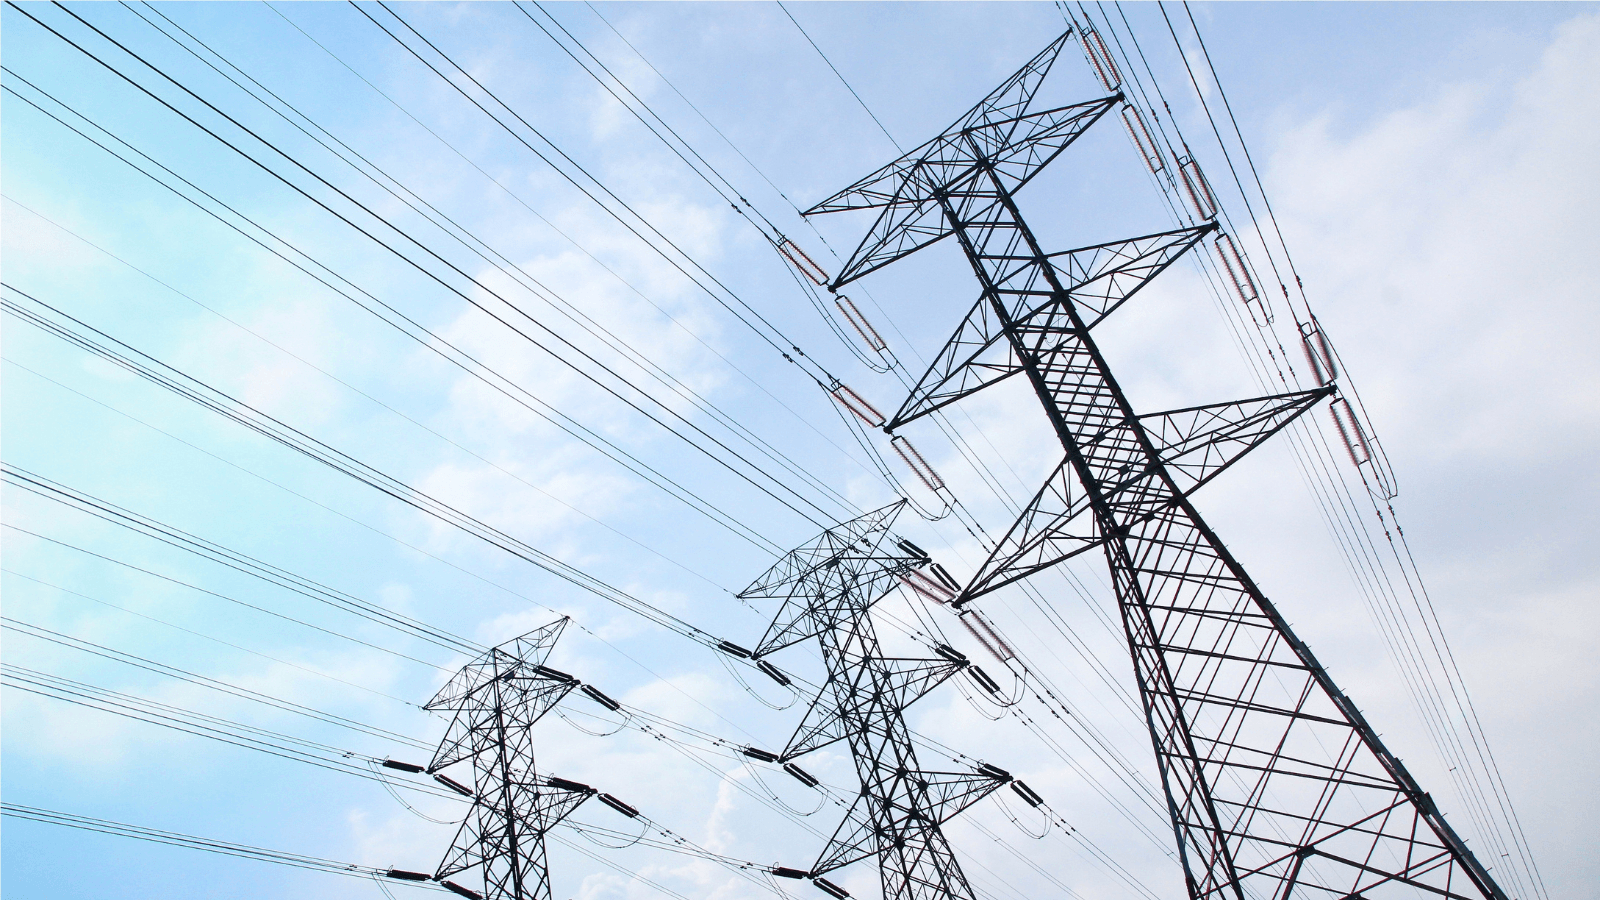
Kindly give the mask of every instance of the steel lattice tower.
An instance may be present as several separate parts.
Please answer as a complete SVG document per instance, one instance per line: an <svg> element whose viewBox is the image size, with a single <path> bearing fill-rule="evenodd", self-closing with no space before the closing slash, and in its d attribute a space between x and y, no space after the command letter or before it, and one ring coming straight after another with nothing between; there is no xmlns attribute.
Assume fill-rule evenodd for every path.
<svg viewBox="0 0 1600 900"><path fill-rule="evenodd" d="M838 287L954 234L982 286L980 299L885 430L894 429L1007 377L1028 379L1066 453L1063 460L957 601L961 604L1078 554L1100 548L1108 563L1190 895L1194 898L1505 898L1499 887L1197 512L1190 499L1197 488L1335 389L1328 388L1140 416L1133 411L1092 338L1092 328L1214 228L1209 225L1046 255L1018 212L1015 193L1121 99L1122 95L1032 113L1029 104L1069 36L1064 34L945 132L806 213L878 208L877 221L830 287Z"/></svg>
<svg viewBox="0 0 1600 900"><path fill-rule="evenodd" d="M843 739L848 743L861 784L860 794L809 873L813 879L856 861L878 856L884 900L973 900L974 895L939 825L1012 779L994 767L964 772L922 771L903 717L906 707L968 664L961 657L928 659L884 658L868 612L872 605L900 583L901 577L930 561L923 555L883 546L893 520L905 506L903 500L826 531L815 540L785 556L739 596L784 601L754 654L757 658L816 636L819 641L828 679L779 758L785 762Z"/></svg>
<svg viewBox="0 0 1600 900"><path fill-rule="evenodd" d="M596 791L557 779L540 780L535 773L531 727L578 683L573 679L542 665L568 621L564 619L492 648L463 667L423 708L455 711L454 718L426 771L460 791L466 788L435 773L455 763L471 759L473 770L473 805L433 878L439 881L472 868L481 870L485 896L493 900L549 900L551 894L544 835Z"/></svg>

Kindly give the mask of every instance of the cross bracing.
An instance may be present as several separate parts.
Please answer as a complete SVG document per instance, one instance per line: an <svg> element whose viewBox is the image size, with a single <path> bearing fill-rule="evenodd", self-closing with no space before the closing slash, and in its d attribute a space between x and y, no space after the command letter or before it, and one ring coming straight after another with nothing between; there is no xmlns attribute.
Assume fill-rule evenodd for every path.
<svg viewBox="0 0 1600 900"><path fill-rule="evenodd" d="M472 806L433 878L443 881L464 872L475 872L482 880L484 896L493 900L549 900L551 893L545 838L548 832L596 792L582 785L558 783L539 778L535 770L532 727L576 686L573 679L542 665L568 621L563 619L489 649L466 665L425 705L425 709L454 711L454 717L427 770L434 774L457 762L470 760L473 769Z"/></svg>
<svg viewBox="0 0 1600 900"><path fill-rule="evenodd" d="M906 505L902 500L825 531L813 541L787 554L740 596L782 600L780 610L754 653L758 658L811 637L818 638L828 678L779 758L787 761L840 741L847 742L860 784L860 793L808 873L813 879L860 860L877 857L884 900L972 900L976 897L940 826L963 809L1012 780L995 768L955 772L922 770L903 714L908 706L967 665L960 659L896 659L883 656L869 612L874 603L899 585L902 576L928 563L926 558L885 543L894 520Z"/></svg>
<svg viewBox="0 0 1600 900"><path fill-rule="evenodd" d="M1210 225L1057 254L1045 253L1023 219L1014 195L1121 96L1040 114L1050 125L999 130L966 122L1034 123L1027 108L1065 39L1055 41L953 128L868 178L813 207L807 214L883 207L869 234L832 284L835 288L954 234L980 285L982 297L886 428L890 431L1013 374L1029 380L1066 456L962 595L963 603L1095 547L1108 563L1190 895L1194 898L1399 897L1503 898L1503 892L1202 518L1192 501L1193 491L1336 388L1140 416L1134 412L1091 335L1091 328L1210 231Z"/></svg>
<svg viewBox="0 0 1600 900"><path fill-rule="evenodd" d="M1242 408L1251 401L1239 404L1219 404L1217 414L1201 411L1211 409L1204 407L1175 411L1170 414L1141 414L1157 448L1167 461L1168 471L1172 474L1180 489L1186 492L1194 492L1206 478L1214 477L1225 466L1236 460L1256 442L1263 440L1282 425L1273 417L1278 413L1273 409L1266 409L1267 418L1255 418L1255 413ZM1027 528L1020 519L1017 527L1013 528L1014 539L1008 539L1012 546L1000 548L990 551L991 541L985 540L983 552L990 554L988 571L991 576L1008 579L1006 583L1017 584L1037 589L1037 581L1030 585L1025 575L1048 568L1054 568L1058 573L1064 569L1054 566L1063 556L1061 551L1065 548L1100 549L1105 552L1096 508L1089 502L1091 498L1078 479L1074 459L1064 456L1055 473L1055 480L1059 487L1059 509L1037 502L1028 505L1032 516L1027 521ZM1023 100L998 106L993 109L980 105L974 118L962 124L963 128L970 129L975 136L988 142L996 153L1004 153L1003 149L996 151L997 142L981 133L986 127L990 131L1015 126L1022 128L1035 117L1028 110L1027 102L1031 97L1032 88L1025 85L1015 93ZM1022 357L1014 352L1014 347L1003 325L997 326L985 320L978 323L981 327L974 329L978 339L973 346L963 349L999 351L986 356L985 361L993 364L992 368L1001 378L1020 374L1027 375L1029 369L1022 363ZM919 696L925 686L917 680L922 679L935 683L948 677L947 671L954 671L949 661L927 660L894 664L890 666L900 680L893 685L891 693L899 692L903 698ZM1058 315L1057 311L1040 309L1036 304L1049 302L1052 294L1047 283L1042 288L1037 285L1030 289L1020 289L1015 292L1018 307L1013 311L1014 316L1031 315L1039 325L1037 331L1041 339L1052 337L1053 333L1048 326ZM1103 296L1106 301L1096 309L1093 305L1090 291L1079 286L1073 299L1078 302L1086 328L1093 328L1096 322L1115 310L1115 303L1125 302L1133 291L1116 286L1113 278ZM1017 186L1038 172L1043 158L1058 152L1065 147L1065 142L1055 147L1042 142L1036 152L1030 147L1030 156L1024 157L1019 165L1022 175L1012 179ZM1281 411L1283 420L1287 421L1300 411L1294 406L1303 398L1289 399L1289 394L1273 394L1279 390L1290 391L1290 386L1286 383L1282 388L1264 385L1257 393L1268 395L1258 400L1282 400L1287 408ZM958 381L952 382L948 385L941 385L932 380L925 379L932 386L940 389L936 399L952 403L965 393L964 388L970 386ZM983 581L975 577L961 598L962 603L970 604L979 597L980 588L994 589L1001 583L997 580ZM837 718L824 715L820 717L834 727L817 731L818 738L833 736L832 740L843 742L844 733ZM952 359L945 368L945 373L954 372L959 380L974 372L974 367L964 366L961 359L952 354ZM1053 61L1053 56L1042 64L1019 75L1019 83L1031 78L1041 82L1045 72ZM1011 261L1017 265L1017 270L1026 273L1031 260L1026 247ZM993 305L981 297L974 315L991 318L994 314ZM1070 262L1066 254L1048 254L1059 270L1069 268ZM1186 467L1181 460L1174 459L1178 452L1185 449L1193 451L1188 460L1194 464ZM1130 266L1127 271L1118 274L1131 279L1137 284L1144 283ZM856 387L863 388L863 394L881 402L870 384L864 386L858 383ZM717 644L717 639L705 633L697 633L704 643L711 647ZM1264 272L1257 272L1257 282L1264 291L1269 285ZM405 39L414 41L413 36L427 42L427 38L412 28ZM1055 136L1057 141L1077 126L1069 123L1063 126L1063 131ZM935 474L929 486L930 490L939 491L942 483ZM1333 371L1331 366L1326 370L1318 369L1318 377L1314 383L1323 383L1328 380L1321 376L1322 371ZM936 209L934 218L941 220L936 225L943 226L943 209ZM1084 276L1073 274L1067 281L1081 282L1089 280ZM924 594L931 602L938 603L948 598ZM947 155L944 161L959 166L959 161L957 157ZM1210 250L1214 243L1208 236L1203 249ZM841 303L841 309L848 318L855 309L854 305L846 311ZM1024 552L1019 556L1013 554L1030 548L1036 552L1031 556ZM1240 233L1230 224L1225 226L1235 237ZM737 199L743 202L743 197L738 197L737 190L731 185L727 185ZM1331 362L1333 355L1324 345L1323 353ZM1073 526L1081 526L1086 529L1086 536L1078 533ZM1184 250L1179 250L1170 256L1175 259L1183 255ZM860 306L870 312L873 308L864 301ZM822 273L821 267L816 267L809 256L804 259ZM1119 88L1109 84L1106 91L1113 93ZM894 447L899 451L904 440L902 436ZM826 254L817 253L815 258L827 261ZM21 87L14 81L8 81L8 88ZM880 337L868 338L869 343L876 339L878 344L884 343ZM62 298L50 294L52 300L62 303ZM914 376L922 371L920 365L909 380L914 381ZM1060 122L1066 122L1070 115L1063 113ZM970 616L963 621L969 623L975 620L977 616ZM1185 474L1190 475L1193 483L1185 483ZM1171 421L1156 418L1165 415L1171 415ZM984 886L980 883L977 888L980 895L984 892ZM536 6L547 18L551 18L548 12ZM1313 396L1307 401L1308 405L1320 398ZM894 373L897 377L908 373L902 370ZM1135 478L1139 475L1137 469L1128 478ZM958 565L957 561L945 560L954 567ZM870 435L867 437L882 440L880 435ZM915 470L917 466L908 459L907 463ZM1120 112L1126 121L1127 108ZM942 236L947 236L956 232L947 230ZM1140 486L1134 485L1129 491L1137 491ZM856 685L866 685L866 680L858 681ZM1493 857L1495 853L1486 853L1485 858ZM376 13L376 9L367 6L368 11ZM893 336L889 329L885 328L884 333ZM960 560L970 565L974 560ZM1485 849L1479 844L1480 853L1485 853ZM1135 247L1131 253L1143 252ZM470 652L476 652L481 648L473 647ZM1498 877L1509 877L1497 871ZM1043 128L1047 130L1051 124L1047 122ZM1346 393L1350 400L1354 401L1353 395ZM823 272L822 281L829 280ZM96 24L103 24L100 19L95 19ZM1378 452L1374 443L1372 453ZM949 768L946 764L940 763L940 767ZM1341 392L1348 392L1347 384ZM937 632L937 625L929 630ZM842 298L844 303L849 303L848 298ZM930 453L935 462L941 462ZM917 461L921 463L921 456L916 456ZM984 640L975 634L980 643ZM140 18L150 19L140 13ZM1301 428L1302 424L1296 424L1295 428ZM1057 528L1058 520L1063 527ZM226 59L222 59L223 64L228 64ZM486 258L486 262L497 265ZM879 318L879 325L885 321ZM470 735L470 729L463 733ZM13 74L8 69L8 77ZM798 248L790 247L798 253ZM855 514L847 510L847 515ZM1165 428L1162 434L1156 433ZM1130 100L1133 95L1130 88ZM757 212L752 206L751 212ZM1279 310L1281 319L1283 310ZM918 540L927 540L919 536ZM903 351L908 348L897 348ZM1151 773L1156 771L1152 766ZM884 408L892 410L892 406ZM1368 467L1375 469L1375 465ZM1013 386L1019 383L1014 381Z"/></svg>

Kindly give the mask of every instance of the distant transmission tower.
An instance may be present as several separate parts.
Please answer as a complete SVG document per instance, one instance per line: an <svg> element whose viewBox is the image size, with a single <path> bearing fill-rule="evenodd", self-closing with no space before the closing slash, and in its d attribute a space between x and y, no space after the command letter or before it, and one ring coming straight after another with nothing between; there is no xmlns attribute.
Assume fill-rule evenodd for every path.
<svg viewBox="0 0 1600 900"><path fill-rule="evenodd" d="M1019 374L1033 386L1066 455L958 600L961 604L1096 547L1108 562L1190 894L1193 898L1505 898L1503 893L1423 792L1199 515L1190 499L1195 490L1325 396L1333 387L1141 416L1133 411L1091 335L1094 326L1213 229L1214 224L1046 255L1018 212L1015 192L1122 99L1122 95L1036 112L1028 107L1068 37L1063 35L942 134L807 212L880 209L871 230L831 286L832 290L954 234L981 284L981 298L885 430L892 430L999 381Z"/></svg>
<svg viewBox="0 0 1600 900"><path fill-rule="evenodd" d="M577 684L576 680L542 665L569 620L563 619L490 649L469 663L424 706L430 710L455 710L455 716L427 769L439 782L473 798L473 805L434 877L459 894L502 900L549 900L551 895L544 834L596 792L592 788L558 779L539 779L535 771L530 728ZM443 768L471 759L474 777L470 787L439 773ZM468 870L478 870L484 883L482 894L446 879Z"/></svg>
<svg viewBox="0 0 1600 900"><path fill-rule="evenodd" d="M973 900L974 895L939 825L997 788L1012 781L1008 773L990 766L959 773L920 770L903 713L909 705L968 664L959 654L933 659L884 658L868 613L871 606L929 559L907 543L883 547L893 521L904 506L903 500L826 531L811 543L788 554L739 597L781 599L783 604L753 655L757 658L816 636L828 674L824 686L778 759L792 767L790 760L843 739L850 747L861 785L859 796L808 874L836 898L847 895L821 875L862 859L878 856L884 900Z"/></svg>

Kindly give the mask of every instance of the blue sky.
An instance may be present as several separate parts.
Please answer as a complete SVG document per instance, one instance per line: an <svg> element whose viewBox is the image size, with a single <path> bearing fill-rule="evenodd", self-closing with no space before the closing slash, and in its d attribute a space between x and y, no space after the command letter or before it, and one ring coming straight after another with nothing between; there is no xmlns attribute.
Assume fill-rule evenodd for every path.
<svg viewBox="0 0 1600 900"><path fill-rule="evenodd" d="M773 558L817 532L783 484L834 512L883 505L895 496L816 383L347 4L181 4L155 8L519 268L516 278L457 242L135 15L168 25L146 6L72 5L70 9L472 276L433 281L18 13L4 9L5 85L55 111L25 79L396 310L591 431L760 536L743 538L496 391L7 93L4 99L4 276L6 283L550 554L727 639L753 645L772 612L733 599ZM1596 318L1600 9L1586 4L1234 4L1192 7L1316 312L1339 349L1398 477L1397 511L1550 893L1578 897L1600 883L1585 835L1596 827L1594 610ZM800 712L767 684L750 693L706 650L8 316L4 333L4 462L486 645L572 614L551 663L639 709L742 743L781 744ZM6 617L431 742L446 723L416 709L464 658L9 486L4 495ZM776 4L560 4L548 10L785 233L832 271L868 223L844 215L806 224L795 215L898 153ZM455 831L409 813L378 784L7 689L3 744L5 801L370 865L431 870ZM763 238L512 5L398 5L401 15L829 372L888 411L905 389L861 364L828 328ZM1213 524L1464 833L1472 823L1288 446L1273 444L1219 480L1200 500ZM1066 27L1052 4L816 4L789 8L896 141L907 148L932 136ZM743 791L771 791L804 810L815 800L723 757L687 755L633 729L600 739L552 717L540 768L601 786L702 847L760 863L807 864L838 817L780 818ZM2 854L8 896L382 896L374 884L8 819ZM1160 825L1087 758L1077 770L951 687L913 708L914 728L1025 777L1084 835L1162 898L1183 893L1169 850L1140 834ZM1107 325L1106 345L1136 406L1157 410L1260 393L1198 271L1175 268ZM1070 148L1024 195L1024 211L1051 248L1066 248L1172 227L1171 214L1113 121ZM7 630L5 662L375 756L414 759L426 753ZM1059 891L1031 862L1087 899L1131 890L1059 831L1035 842L990 804L952 825L952 839L986 897ZM670 409L775 471L780 453L838 496L788 475L753 486L495 322L467 300L514 317L497 294L637 383L670 372ZM937 350L973 298L971 275L953 247L938 247L862 280L857 299L910 369ZM1109 690L1017 594L985 611L1049 668L1077 710L1148 775L1149 740ZM1026 497L1054 460L1031 398L996 390L956 420L1008 492ZM1182 130L1236 219L1243 209L1158 10L1125 7ZM348 202L50 5L22 6L342 211ZM723 867L639 847L612 851L567 838L693 898L759 893ZM949 440L916 426L907 431L984 528L1004 530L1009 514ZM1051 581L1065 616L1114 677L1127 676L1125 652L1096 616L1108 609L1103 573L1084 565L1085 601ZM644 897L651 892L562 844L552 849L556 897ZM954 518L929 523L907 514L904 531L965 578L982 552ZM1066 102L1103 94L1073 45L1051 77L1049 94ZM642 369L558 311L564 300L649 361ZM752 447L687 398L688 389L767 444ZM876 891L873 873L859 864L840 878L859 897ZM460 816L459 803L421 798L435 819ZM818 760L818 774L848 781L842 757Z"/></svg>

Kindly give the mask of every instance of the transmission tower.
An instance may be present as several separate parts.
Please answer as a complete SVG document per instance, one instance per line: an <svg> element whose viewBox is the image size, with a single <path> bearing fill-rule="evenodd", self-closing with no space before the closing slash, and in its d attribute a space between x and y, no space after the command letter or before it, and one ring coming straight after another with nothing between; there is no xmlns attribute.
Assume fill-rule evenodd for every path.
<svg viewBox="0 0 1600 900"><path fill-rule="evenodd" d="M922 771L903 717L906 707L968 664L958 653L934 659L884 658L868 613L871 606L929 559L904 541L885 548L890 526L904 506L903 500L826 531L814 541L786 555L739 597L781 599L782 605L753 655L757 658L816 636L827 671L827 680L778 759L784 762L842 740L848 743L861 785L860 794L808 874L826 891L844 897L843 891L820 876L856 861L878 856L884 900L973 900L974 895L939 826L1012 778L993 766L962 772Z"/></svg>
<svg viewBox="0 0 1600 900"><path fill-rule="evenodd" d="M473 805L433 878L458 893L498 900L549 900L551 895L544 834L596 792L584 785L536 776L530 728L578 684L573 678L542 665L569 620L565 618L490 649L463 667L423 708L430 710L453 710L456 714L426 771L444 784L473 798ZM472 762L473 782L470 787L439 773L445 768L468 759ZM484 888L482 895L445 879L472 869L480 870Z"/></svg>
<svg viewBox="0 0 1600 900"><path fill-rule="evenodd" d="M1140 416L1134 412L1091 336L1093 327L1216 227L1212 224L1053 254L1045 253L1019 214L1015 193L1123 98L1119 95L1035 112L1029 106L1070 33L1054 42L942 134L806 212L879 209L877 221L831 285L832 290L954 234L981 285L980 299L885 429L890 431L1006 378L1021 374L1030 383L1066 453L1062 461L958 599L958 605L1097 547L1108 564L1191 898L1244 899L1437 897L1503 900L1505 896L1424 793L1200 516L1191 501L1194 491L1335 389L1331 387Z"/></svg>

